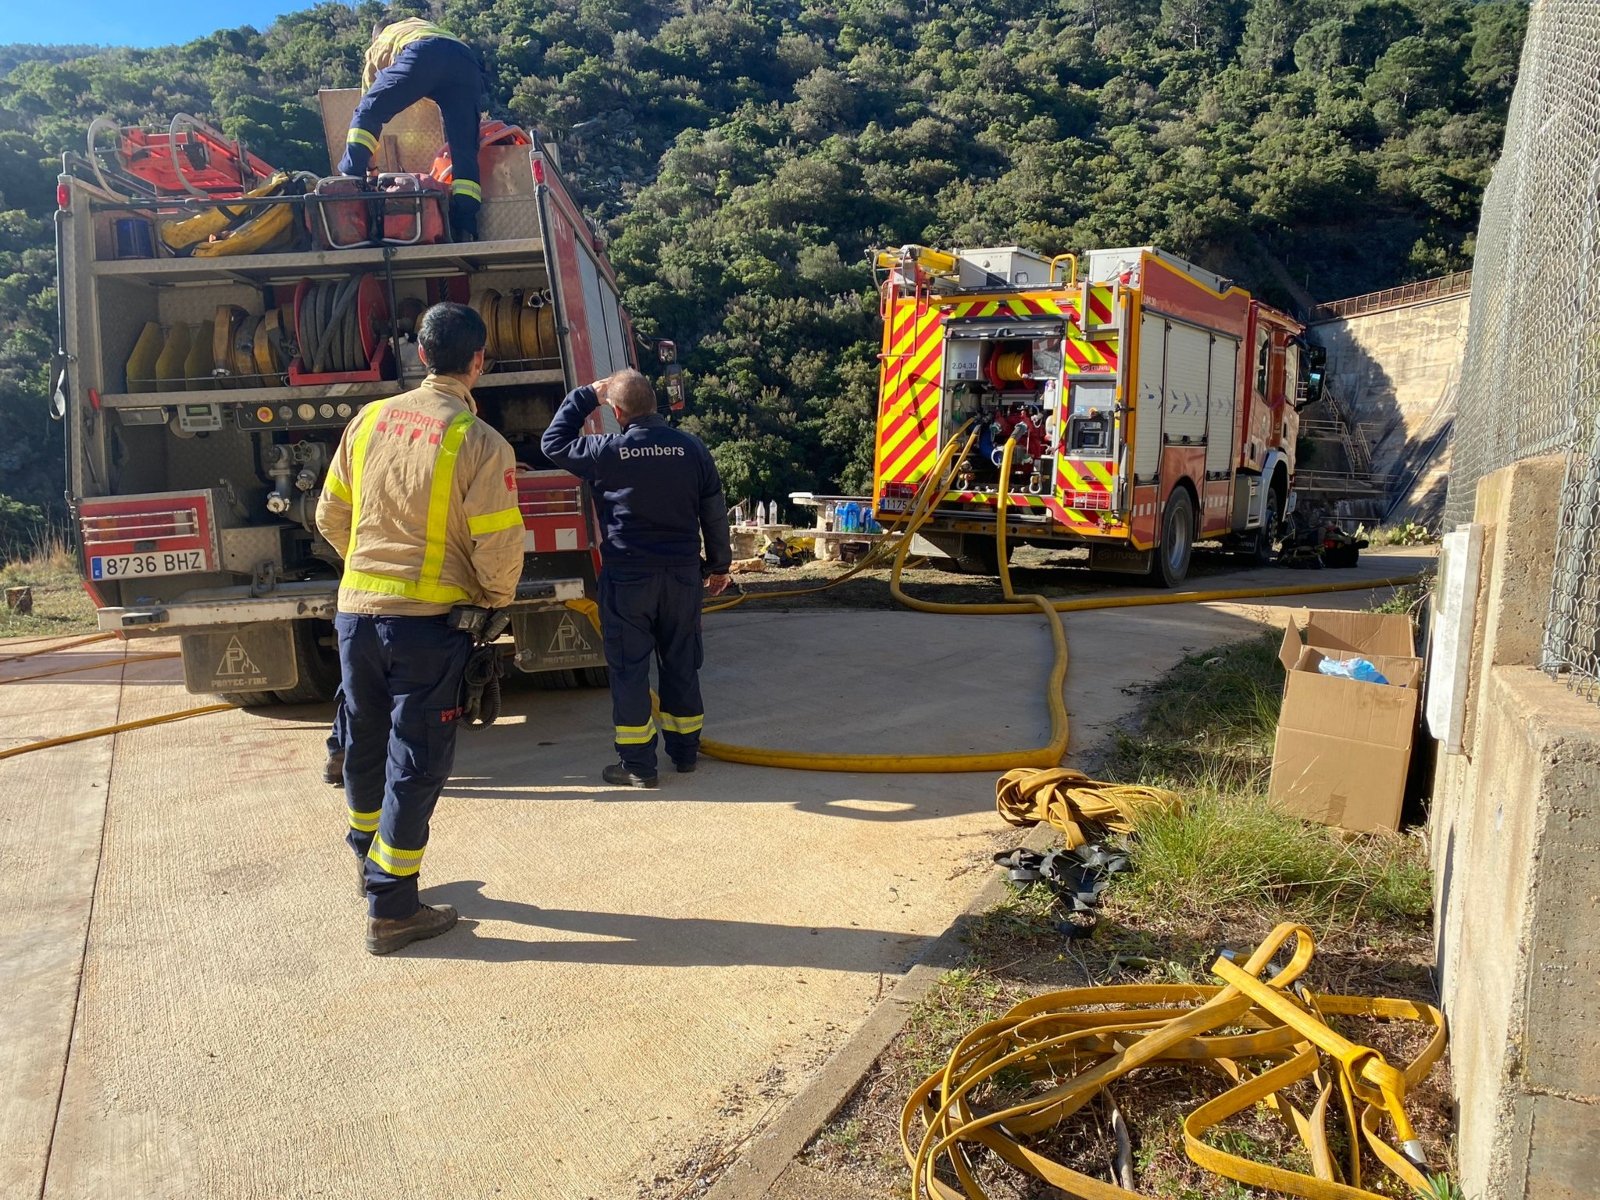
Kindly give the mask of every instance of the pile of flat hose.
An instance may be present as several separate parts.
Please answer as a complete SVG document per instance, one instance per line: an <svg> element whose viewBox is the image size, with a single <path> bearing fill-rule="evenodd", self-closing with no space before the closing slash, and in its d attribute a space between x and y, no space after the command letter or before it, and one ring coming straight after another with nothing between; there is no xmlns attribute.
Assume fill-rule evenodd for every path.
<svg viewBox="0 0 1600 1200"><path fill-rule="evenodd" d="M369 363L362 336L359 306L356 299L364 276L354 275L346 279L312 282L299 306L297 335L302 366L310 373L349 373L367 370Z"/></svg>
<svg viewBox="0 0 1600 1200"><path fill-rule="evenodd" d="M1176 792L1152 786L1098 781L1070 768L1016 768L999 777L996 786L996 806L1000 816L1013 825L1029 827L1045 821L1062 833L1068 850L1100 840L1102 831L1129 833L1135 829L1140 811L1154 806L1175 811L1182 807L1182 799Z"/></svg>
<svg viewBox="0 0 1600 1200"><path fill-rule="evenodd" d="M1311 961L1315 946L1308 928L1279 924L1243 965L1224 954L1211 967L1222 985L1117 985L1053 991L1026 1001L962 1038L944 1067L915 1087L901 1115L902 1148L913 1177L912 1200L986 1200L978 1156L984 1153L1079 1200L1141 1200L1149 1195L1074 1170L1044 1154L1040 1140L1101 1097L1114 1104L1112 1085L1145 1067L1205 1069L1233 1086L1185 1114L1182 1126L1186 1153L1199 1168L1241 1183L1311 1200L1379 1200L1380 1193L1363 1187L1363 1148L1418 1195L1431 1195L1425 1157L1405 1108L1406 1098L1442 1055L1446 1041L1445 1017L1437 1008L1408 1000L1290 990ZM1205 1134L1260 1103L1270 1106L1307 1151L1310 1174L1249 1160L1207 1143ZM1415 1022L1432 1032L1411 1063L1395 1068L1378 1050L1349 1041L1328 1023L1337 1016ZM1286 966L1266 980L1261 974L1292 939L1296 947ZM1328 1127L1342 1125L1349 1153L1336 1155ZM1307 1079L1309 1104L1297 1103L1288 1090Z"/></svg>

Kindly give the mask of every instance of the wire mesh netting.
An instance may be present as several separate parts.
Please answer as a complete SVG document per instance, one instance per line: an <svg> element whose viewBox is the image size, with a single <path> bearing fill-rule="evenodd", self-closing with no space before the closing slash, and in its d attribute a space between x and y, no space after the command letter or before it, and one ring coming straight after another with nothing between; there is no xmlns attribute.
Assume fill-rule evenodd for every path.
<svg viewBox="0 0 1600 1200"><path fill-rule="evenodd" d="M1444 527L1471 520L1479 479L1511 462L1536 455L1564 453L1566 465L1542 666L1592 696L1600 697L1600 227L1600 0L1534 0L1501 158L1484 198L1473 270L1469 327L1459 397Z"/></svg>

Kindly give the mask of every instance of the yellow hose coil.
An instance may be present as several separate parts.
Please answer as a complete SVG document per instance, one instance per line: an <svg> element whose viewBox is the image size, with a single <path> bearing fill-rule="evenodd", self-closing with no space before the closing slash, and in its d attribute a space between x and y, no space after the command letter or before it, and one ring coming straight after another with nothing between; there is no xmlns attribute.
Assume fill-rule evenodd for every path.
<svg viewBox="0 0 1600 1200"><path fill-rule="evenodd" d="M1378 1200L1379 1194L1361 1187L1361 1145L1417 1194L1429 1194L1425 1160L1405 1112L1405 1099L1444 1052L1445 1016L1432 1006L1396 999L1290 991L1315 953L1311 932L1300 924L1279 924L1243 965L1220 957L1213 967L1223 985L1134 985L1075 988L1034 997L971 1032L956 1046L945 1066L915 1087L901 1114L901 1145L912 1174L912 1200L987 1200L971 1152L981 1146L1017 1170L1084 1200L1138 1200L1147 1195L1074 1171L1028 1144L1084 1108L1119 1080L1144 1067L1201 1067L1233 1081L1234 1087L1188 1112L1183 1124L1186 1153L1199 1167L1238 1182L1312 1200ZM1228 1118L1264 1101L1307 1148L1312 1174L1254 1162L1213 1147L1203 1136ZM1418 1056L1403 1068L1393 1067L1377 1050L1350 1042L1326 1024L1328 1015L1416 1022L1432 1030ZM1342 1166L1331 1151L1327 1128L1330 1111L1343 1120L1352 1154ZM1308 1113L1283 1094L1291 1085L1312 1078L1318 1097ZM1268 964L1293 940L1290 963L1269 979L1261 978ZM1387 1119L1394 1141L1379 1132ZM989 1084L1003 1082L1005 1100ZM1026 1097L1014 1100L1021 1082Z"/></svg>
<svg viewBox="0 0 1600 1200"><path fill-rule="evenodd" d="M1073 769L1056 767L1047 769L1023 768L1009 770L996 783L996 806L1000 816L1012 825L1031 826L1046 821L1063 835L1067 850L1101 839L1097 829L1084 829L1085 824L1104 830L1126 834L1134 831L1140 811L1154 806L1177 811L1183 803L1178 793L1158 787L1097 781Z"/></svg>

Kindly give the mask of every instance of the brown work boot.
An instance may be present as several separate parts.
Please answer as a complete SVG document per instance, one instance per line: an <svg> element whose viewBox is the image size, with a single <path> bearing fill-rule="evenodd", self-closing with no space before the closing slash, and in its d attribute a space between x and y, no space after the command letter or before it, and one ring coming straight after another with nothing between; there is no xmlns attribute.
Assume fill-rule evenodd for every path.
<svg viewBox="0 0 1600 1200"><path fill-rule="evenodd" d="M458 912L450 905L429 906L422 904L412 916L400 919L369 917L367 926L366 947L369 953L379 955L390 953L418 940L428 939L445 933L457 923Z"/></svg>

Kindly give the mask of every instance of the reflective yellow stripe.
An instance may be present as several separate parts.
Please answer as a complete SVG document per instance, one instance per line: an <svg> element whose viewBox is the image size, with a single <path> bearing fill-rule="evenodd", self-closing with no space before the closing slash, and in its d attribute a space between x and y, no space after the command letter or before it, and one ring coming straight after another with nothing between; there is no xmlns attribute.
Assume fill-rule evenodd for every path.
<svg viewBox="0 0 1600 1200"><path fill-rule="evenodd" d="M464 179L455 179L452 184L452 194L464 196L481 201L483 196L480 184L475 181Z"/></svg>
<svg viewBox="0 0 1600 1200"><path fill-rule="evenodd" d="M392 53L396 55L405 47L414 42L431 38L454 41L460 41L440 27L431 23L422 26L402 31L392 36Z"/></svg>
<svg viewBox="0 0 1600 1200"><path fill-rule="evenodd" d="M351 828L359 832L374 832L378 829L382 809L369 812L359 812L352 810L348 810L349 823Z"/></svg>
<svg viewBox="0 0 1600 1200"><path fill-rule="evenodd" d="M457 458L468 428L476 420L470 412L462 412L453 418L444 433L438 456L435 461L427 519L425 552L419 586L436 587L442 573L446 548L447 530Z"/></svg>
<svg viewBox="0 0 1600 1200"><path fill-rule="evenodd" d="M378 141L375 135L363 129L352 127L347 134L347 144L353 144L362 146L370 151L374 152L378 151Z"/></svg>
<svg viewBox="0 0 1600 1200"><path fill-rule="evenodd" d="M330 471L325 477L325 487L336 498L346 503L351 503L352 495L346 484Z"/></svg>
<svg viewBox="0 0 1600 1200"><path fill-rule="evenodd" d="M703 714L699 715L678 717L663 711L659 715L660 726L662 730L680 733L688 733L700 731L703 726L704 718Z"/></svg>
<svg viewBox="0 0 1600 1200"><path fill-rule="evenodd" d="M656 732L653 720L641 726L615 726L615 743L622 745L634 745L647 744L654 740Z"/></svg>
<svg viewBox="0 0 1600 1200"><path fill-rule="evenodd" d="M420 577L414 580L346 567L341 585L356 590L414 599L428 603L453 604L471 599L469 593L460 587L440 583L445 558L448 524L458 455L468 429L475 419L469 411L455 415L444 432L434 466L426 525L424 555ZM365 462L378 413L391 402L370 405L358 416L351 449L351 535L345 558L348 565L356 554L361 511Z"/></svg>
<svg viewBox="0 0 1600 1200"><path fill-rule="evenodd" d="M353 590L410 598L429 603L452 604L463 602L471 598L465 589L449 585L435 584L430 585L393 576L347 569L341 581L342 585Z"/></svg>
<svg viewBox="0 0 1600 1200"><path fill-rule="evenodd" d="M522 526L523 522L522 513L518 507L514 506L494 513L469 518L469 532L476 537Z"/></svg>
<svg viewBox="0 0 1600 1200"><path fill-rule="evenodd" d="M415 850L403 850L392 847L380 836L375 839L367 857L387 873L396 876L407 876L417 874L425 851L421 849Z"/></svg>
<svg viewBox="0 0 1600 1200"><path fill-rule="evenodd" d="M386 405L381 403L368 405L356 418L350 456L352 476L350 482L352 512L350 538L344 555L347 564L355 551L357 531L361 519L362 484L366 454L376 416Z"/></svg>

